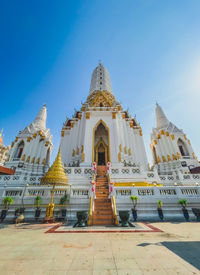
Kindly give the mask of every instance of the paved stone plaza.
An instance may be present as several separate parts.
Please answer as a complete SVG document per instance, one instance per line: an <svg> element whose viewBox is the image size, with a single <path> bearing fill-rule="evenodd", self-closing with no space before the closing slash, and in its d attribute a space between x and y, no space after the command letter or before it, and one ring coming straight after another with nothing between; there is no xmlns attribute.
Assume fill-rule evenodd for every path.
<svg viewBox="0 0 200 275"><path fill-rule="evenodd" d="M112 233L63 233L59 234L53 233L47 233L52 227L52 225L32 224L12 225L0 224L0 274L21 274L53 274L104 274L156 274L160 275L165 274L200 274L200 223L191 223L152 223L153 227L158 228L164 232L140 232L122 233L118 232Z"/></svg>

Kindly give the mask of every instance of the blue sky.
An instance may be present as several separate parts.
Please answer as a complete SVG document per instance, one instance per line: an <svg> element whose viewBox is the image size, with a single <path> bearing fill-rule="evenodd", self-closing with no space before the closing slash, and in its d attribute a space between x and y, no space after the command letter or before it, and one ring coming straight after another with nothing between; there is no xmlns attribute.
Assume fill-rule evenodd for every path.
<svg viewBox="0 0 200 275"><path fill-rule="evenodd" d="M114 93L125 109L129 108L130 114L136 116L142 127L148 158L151 163L151 154L149 146L152 127L155 126L155 105L156 101L162 106L169 119L180 128L184 130L191 141L195 152L199 158L200 148L200 129L199 125L200 107L200 0L187 1L181 0L114 0L85 1L17 0L15 1L0 1L0 89L1 93L0 128L4 128L4 142L8 145L13 141L18 131L24 129L35 117L41 106L46 102L48 111L47 126L52 130L54 147L52 158L54 158L59 145L61 128L66 116L71 117L75 109L79 109L88 94L92 72L100 58L110 74Z"/></svg>

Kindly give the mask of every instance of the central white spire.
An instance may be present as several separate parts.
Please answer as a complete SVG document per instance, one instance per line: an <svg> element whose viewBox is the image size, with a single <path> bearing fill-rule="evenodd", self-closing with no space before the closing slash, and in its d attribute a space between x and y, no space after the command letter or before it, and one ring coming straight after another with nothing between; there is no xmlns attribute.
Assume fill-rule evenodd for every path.
<svg viewBox="0 0 200 275"><path fill-rule="evenodd" d="M90 89L90 94L94 92L95 91L107 91L111 93L112 93L112 88L109 74L107 70L102 64L103 63L99 62L98 66L95 68L92 74Z"/></svg>
<svg viewBox="0 0 200 275"><path fill-rule="evenodd" d="M163 111L159 104L157 102L156 104L156 116L157 128L159 129L167 127L169 124L170 123Z"/></svg>
<svg viewBox="0 0 200 275"><path fill-rule="evenodd" d="M40 110L38 114L33 122L34 126L40 129L46 129L46 125L47 113L46 105L44 104L42 108Z"/></svg>

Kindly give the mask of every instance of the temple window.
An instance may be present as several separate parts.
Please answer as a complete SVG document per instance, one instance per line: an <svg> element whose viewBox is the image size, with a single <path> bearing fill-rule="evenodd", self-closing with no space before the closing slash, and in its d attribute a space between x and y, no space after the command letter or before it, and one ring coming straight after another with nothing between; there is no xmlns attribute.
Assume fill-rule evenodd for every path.
<svg viewBox="0 0 200 275"><path fill-rule="evenodd" d="M189 152L188 151L185 143L180 139L179 138L177 143L180 151L180 152L182 156L189 156Z"/></svg>
<svg viewBox="0 0 200 275"><path fill-rule="evenodd" d="M18 146L15 152L14 157L16 159L20 159L21 158L24 147L24 141L21 141Z"/></svg>

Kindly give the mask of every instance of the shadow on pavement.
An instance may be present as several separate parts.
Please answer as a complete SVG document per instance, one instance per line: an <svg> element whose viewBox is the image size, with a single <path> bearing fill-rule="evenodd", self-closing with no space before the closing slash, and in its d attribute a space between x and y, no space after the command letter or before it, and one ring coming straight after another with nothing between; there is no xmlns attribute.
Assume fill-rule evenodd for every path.
<svg viewBox="0 0 200 275"><path fill-rule="evenodd" d="M200 270L200 241L191 241L189 242L161 242L161 244L176 254L184 260L186 261L195 267Z"/></svg>
<svg viewBox="0 0 200 275"><path fill-rule="evenodd" d="M200 270L200 241L176 242L175 242L171 241L173 242L168 242L150 243L142 243L137 246L145 247L151 245L164 246L180 257L187 262L192 265L196 268Z"/></svg>

